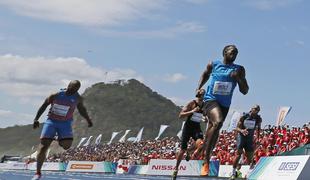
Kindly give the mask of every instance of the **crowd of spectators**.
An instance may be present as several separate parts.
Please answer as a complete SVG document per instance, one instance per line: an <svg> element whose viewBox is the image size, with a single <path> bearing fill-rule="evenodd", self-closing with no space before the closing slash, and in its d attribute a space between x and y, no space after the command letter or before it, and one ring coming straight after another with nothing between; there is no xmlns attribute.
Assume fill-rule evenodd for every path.
<svg viewBox="0 0 310 180"><path fill-rule="evenodd" d="M309 126L305 125L302 127L294 127L294 125L291 129L288 125L282 126L273 126L267 125L269 126L260 131L258 139L256 132L254 138L254 143L255 148L254 157L254 161L257 162L260 157L267 156L275 156L287 151L290 151L298 147L300 147L310 142L310 134L309 136L310 131ZM220 162L220 164L226 164L231 165L237 154L236 148L237 146L236 135L238 134L235 132L228 132L224 130L220 134L218 142L216 146L212 152L212 159L218 159Z"/></svg>
<svg viewBox="0 0 310 180"><path fill-rule="evenodd" d="M144 140L137 143L127 142L98 145L84 146L76 148L72 148L60 154L55 154L48 157L48 161L56 161L67 162L71 160L84 161L105 161L116 162L120 159L129 159L134 164L148 164L150 159L176 159L176 154L180 148L180 140L174 137L168 138L167 137L160 140ZM254 160L257 162L261 156L273 156L291 150L309 143L310 141L310 130L309 126L305 125L302 127L290 127L287 125L278 127L269 125L260 131L258 139L255 134L254 140L256 148L254 155ZM237 133L234 131L230 132L223 130L220 134L216 147L213 149L211 159L216 159L220 161L220 164L226 164L231 165L236 155L236 137ZM203 160L203 157L199 158Z"/></svg>
<svg viewBox="0 0 310 180"><path fill-rule="evenodd" d="M84 161L103 161L116 162L120 159L130 159L133 164L148 164L150 159L175 159L177 150L179 146L179 141L176 137L167 138L167 137L160 140L143 140L137 143L129 142L120 142L108 144L99 145L83 146L76 148L72 148L68 150L61 154L55 154L48 157L48 161L56 161L67 162L71 160Z"/></svg>

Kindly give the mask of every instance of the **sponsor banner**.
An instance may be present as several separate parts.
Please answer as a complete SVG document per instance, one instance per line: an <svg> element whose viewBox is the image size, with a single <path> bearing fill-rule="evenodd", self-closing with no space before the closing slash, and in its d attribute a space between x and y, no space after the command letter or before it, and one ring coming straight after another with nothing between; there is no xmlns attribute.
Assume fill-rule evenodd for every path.
<svg viewBox="0 0 310 180"><path fill-rule="evenodd" d="M103 162L98 162L82 161L69 161L66 171L71 172L104 172Z"/></svg>
<svg viewBox="0 0 310 180"><path fill-rule="evenodd" d="M108 162L102 162L103 164L103 171L106 173L115 173L116 171L116 163Z"/></svg>
<svg viewBox="0 0 310 180"><path fill-rule="evenodd" d="M290 180L297 179L298 177L301 173L310 156L306 155L307 156L284 156L264 157L260 158L259 162L257 164L249 176L249 179L265 180L266 179L273 179Z"/></svg>
<svg viewBox="0 0 310 180"><path fill-rule="evenodd" d="M45 162L44 164L43 162L42 169L44 171L65 171L65 163L48 162ZM33 163L31 163L27 165L27 169L30 170L36 170L36 165L37 163L35 162Z"/></svg>
<svg viewBox="0 0 310 180"><path fill-rule="evenodd" d="M15 162L13 163L0 163L0 169L13 170L26 170L27 168L27 167L26 163Z"/></svg>
<svg viewBox="0 0 310 180"><path fill-rule="evenodd" d="M113 164L114 163L108 162L100 162L82 161L69 161L68 165L67 166L66 171L71 172L94 172L111 173L115 173L115 168Z"/></svg>
<svg viewBox="0 0 310 180"><path fill-rule="evenodd" d="M232 173L233 166L231 165L220 165L219 170L218 178L219 177L231 177ZM242 174L242 177L245 178L246 178L248 173L249 173L250 167L249 165L242 165L240 170Z"/></svg>
<svg viewBox="0 0 310 180"><path fill-rule="evenodd" d="M147 175L168 175L170 176L173 172L175 170L176 160L171 160L155 159L151 159L149 164L148 167ZM200 176L203 161L199 161L195 160L187 161L183 160L180 164L178 172L178 175L183 176L181 175L188 176ZM219 161L211 161L210 164L210 176L218 176L219 165Z"/></svg>
<svg viewBox="0 0 310 180"><path fill-rule="evenodd" d="M133 165L129 167L128 174L135 175L146 175L148 170L148 165Z"/></svg>
<svg viewBox="0 0 310 180"><path fill-rule="evenodd" d="M7 163L0 163L0 170L9 169L7 167Z"/></svg>
<svg viewBox="0 0 310 180"><path fill-rule="evenodd" d="M119 174L123 174L128 172L130 164L131 164L131 160L127 159L119 159L118 164L117 162L117 166L116 173Z"/></svg>

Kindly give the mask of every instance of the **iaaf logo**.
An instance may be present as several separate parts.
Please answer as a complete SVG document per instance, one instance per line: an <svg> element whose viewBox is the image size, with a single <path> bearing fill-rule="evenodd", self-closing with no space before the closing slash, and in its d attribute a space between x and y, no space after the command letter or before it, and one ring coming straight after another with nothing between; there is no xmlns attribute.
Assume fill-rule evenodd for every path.
<svg viewBox="0 0 310 180"><path fill-rule="evenodd" d="M295 171L299 165L301 163L299 162L282 162L278 170L287 171Z"/></svg>
<svg viewBox="0 0 310 180"><path fill-rule="evenodd" d="M177 168L175 166L171 165L153 165L151 169L154 170L174 170ZM186 166L179 166L179 170L184 170L185 171L186 170Z"/></svg>

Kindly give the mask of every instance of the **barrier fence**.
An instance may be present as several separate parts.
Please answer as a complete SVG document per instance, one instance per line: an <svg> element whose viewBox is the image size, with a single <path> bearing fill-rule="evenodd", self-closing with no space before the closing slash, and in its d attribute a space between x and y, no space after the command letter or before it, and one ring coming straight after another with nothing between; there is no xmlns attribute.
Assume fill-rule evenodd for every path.
<svg viewBox="0 0 310 180"><path fill-rule="evenodd" d="M161 175L170 176L175 169L176 160L151 159L149 165L133 165L129 164L129 161L121 160L117 163L105 162L77 161L71 161L67 164L63 163L56 163L48 162L44 163L42 170L47 171L62 171L71 172L116 173L139 175ZM262 157L252 171L249 170L249 166L242 166L241 170L243 177L247 177L249 179L265 180L266 179L279 179L283 180L288 179L307 179L310 175L310 164L309 155L302 156L284 156ZM200 176L200 172L202 165L202 161L192 160L187 162L184 159L179 166L179 176ZM210 176L223 177L230 177L232 170L232 165L222 165L220 166L218 161L210 161ZM36 170L36 163L25 164L27 163L13 162L15 163L0 163L0 170Z"/></svg>

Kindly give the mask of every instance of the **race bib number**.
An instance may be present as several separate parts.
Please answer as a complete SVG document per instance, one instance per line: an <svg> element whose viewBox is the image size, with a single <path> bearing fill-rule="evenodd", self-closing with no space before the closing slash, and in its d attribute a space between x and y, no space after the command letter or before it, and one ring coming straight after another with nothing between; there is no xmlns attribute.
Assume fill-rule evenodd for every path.
<svg viewBox="0 0 310 180"><path fill-rule="evenodd" d="M194 112L191 118L191 121L197 122L201 122L203 117L202 113L198 113Z"/></svg>
<svg viewBox="0 0 310 180"><path fill-rule="evenodd" d="M215 81L213 90L213 94L220 95L229 95L231 94L232 86L232 82L227 82Z"/></svg>
<svg viewBox="0 0 310 180"><path fill-rule="evenodd" d="M57 104L53 104L52 109L53 110L51 110L53 114L60 116L66 117L67 114L69 110L70 106L61 105Z"/></svg>
<svg viewBox="0 0 310 180"><path fill-rule="evenodd" d="M255 120L245 120L244 123L245 128L248 129L254 129L255 127Z"/></svg>

